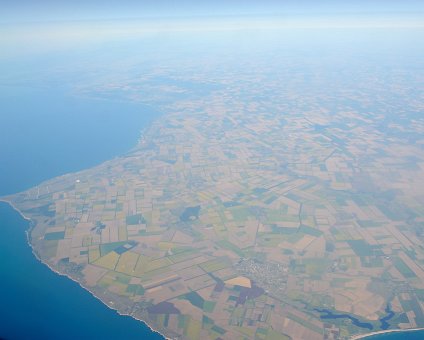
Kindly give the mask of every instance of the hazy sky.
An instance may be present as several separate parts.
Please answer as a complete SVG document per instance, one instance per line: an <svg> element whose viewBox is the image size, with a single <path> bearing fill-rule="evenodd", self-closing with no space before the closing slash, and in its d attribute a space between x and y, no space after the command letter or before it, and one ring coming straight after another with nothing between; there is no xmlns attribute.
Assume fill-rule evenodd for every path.
<svg viewBox="0 0 424 340"><path fill-rule="evenodd" d="M263 15L270 14L287 16L296 15L369 15L400 14L424 12L424 1L420 0L277 0L132 0L75 0L71 1L57 0L0 0L1 11L0 16L0 22L23 22L34 21L79 20L151 17L170 17L215 15Z"/></svg>
<svg viewBox="0 0 424 340"><path fill-rule="evenodd" d="M45 51L64 47L72 48L73 44L96 43L112 39L132 38L162 32L189 32L252 30L267 30L301 28L382 28L424 28L424 0L118 0L0 0L0 58L26 54L36 51Z"/></svg>

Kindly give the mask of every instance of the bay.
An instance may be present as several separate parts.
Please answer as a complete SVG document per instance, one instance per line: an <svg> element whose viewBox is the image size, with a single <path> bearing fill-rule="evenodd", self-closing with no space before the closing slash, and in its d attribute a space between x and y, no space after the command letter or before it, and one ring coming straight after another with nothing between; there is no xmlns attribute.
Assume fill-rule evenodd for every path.
<svg viewBox="0 0 424 340"><path fill-rule="evenodd" d="M152 108L141 104L116 100L104 100L81 97L69 94L66 88L49 88L14 86L0 86L0 196L25 190L45 180L70 172L74 172L88 168L124 153L135 145L140 135L140 130L148 125L159 113Z"/></svg>

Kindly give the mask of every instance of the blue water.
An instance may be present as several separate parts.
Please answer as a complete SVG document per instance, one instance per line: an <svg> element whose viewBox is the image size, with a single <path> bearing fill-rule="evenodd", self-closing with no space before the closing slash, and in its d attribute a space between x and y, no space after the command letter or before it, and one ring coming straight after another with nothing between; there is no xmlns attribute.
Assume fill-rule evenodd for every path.
<svg viewBox="0 0 424 340"><path fill-rule="evenodd" d="M401 340L406 339L419 340L424 339L424 330L420 330L418 331L413 331L397 332L382 334L375 335L367 337L365 339L374 340ZM369 323L363 322L356 318L348 314L336 314L329 310L325 309L314 309L321 314L321 319L341 319L346 318L351 320L352 324L358 327L365 328L371 330L373 329L373 325ZM394 313L391 309L390 305L387 305L385 311L387 313L386 316L380 319L382 329L385 330L390 326L387 321L391 319L394 315Z"/></svg>
<svg viewBox="0 0 424 340"><path fill-rule="evenodd" d="M0 311L0 337L7 339L126 339L163 339L160 335L152 332L142 323L126 316L121 316L104 305L76 283L65 277L57 275L46 266L42 264L35 258L26 242L25 231L28 227L28 223L6 203L0 203L0 252L2 277L0 281L0 296L2 307Z"/></svg>
<svg viewBox="0 0 424 340"><path fill-rule="evenodd" d="M18 192L38 184L42 181L66 173L85 169L124 153L134 146L140 136L140 130L159 114L153 109L138 103L125 102L116 100L99 100L72 95L64 88L48 88L13 86L0 86L0 195Z"/></svg>
<svg viewBox="0 0 424 340"><path fill-rule="evenodd" d="M396 332L384 334L376 335L364 338L370 340L420 340L424 339L424 330L417 330L419 331L414 331Z"/></svg>
<svg viewBox="0 0 424 340"><path fill-rule="evenodd" d="M358 327L365 328L371 330L373 329L373 325L370 323L364 322L359 320L359 319L348 314L336 314L329 310L325 309L316 309L318 308L314 309L320 313L321 313L320 318L324 320L327 319L350 319L353 325L357 326Z"/></svg>
<svg viewBox="0 0 424 340"><path fill-rule="evenodd" d="M33 186L46 179L69 172L86 168L123 153L133 147L139 136L140 129L146 126L158 113L147 107L137 104L79 98L71 96L61 89L43 89L3 86L0 90L0 195L16 192ZM29 227L28 223L6 203L0 203L0 302L0 338L15 339L162 339L159 335L149 330L146 325L129 317L121 316L104 305L76 283L53 272L34 257L27 243L25 232Z"/></svg>
<svg viewBox="0 0 424 340"><path fill-rule="evenodd" d="M385 330L389 328L390 326L389 320L393 318L395 314L391 309L390 303L389 305L388 303L385 309L386 315L379 320L381 324L381 329Z"/></svg>

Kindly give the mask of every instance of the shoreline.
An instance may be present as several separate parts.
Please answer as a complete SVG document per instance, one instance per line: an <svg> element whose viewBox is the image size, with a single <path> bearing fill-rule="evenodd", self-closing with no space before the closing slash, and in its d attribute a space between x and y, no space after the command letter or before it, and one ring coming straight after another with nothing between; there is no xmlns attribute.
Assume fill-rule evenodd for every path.
<svg viewBox="0 0 424 340"><path fill-rule="evenodd" d="M424 330L424 328L412 328L410 329L397 329L383 330L365 334L360 335L356 335L351 338L351 340L365 339L372 336L385 334L390 333L410 332Z"/></svg>
<svg viewBox="0 0 424 340"><path fill-rule="evenodd" d="M0 197L0 202L3 202L8 204L14 210L25 220L31 223L33 222L30 218L24 215L13 203L13 202ZM27 241L30 241L28 239L27 237ZM28 242L27 243L30 245L30 243ZM31 227L30 228L31 230Z"/></svg>
<svg viewBox="0 0 424 340"><path fill-rule="evenodd" d="M48 267L51 271L60 276L65 277L76 283L83 289L90 293L92 296L98 300L105 306L111 310L115 311L119 316L127 316L133 319L143 323L149 330L160 335L167 340L173 340L162 333L155 329L144 320L129 314L120 312L120 311L110 306L88 288L84 286L80 282L66 274L60 272L47 263L41 260L35 250L30 241L30 233L33 227L33 220L22 213L12 202L7 200L3 198L0 198L0 202L6 203L14 210L25 220L29 223L29 228L25 230L27 244L31 249L31 251L35 258L42 264Z"/></svg>
<svg viewBox="0 0 424 340"><path fill-rule="evenodd" d="M64 273L62 273L41 259L34 248L31 242L31 232L35 225L36 224L34 220L27 216L15 205L11 199L14 196L20 192L12 194L7 194L3 196L0 196L0 202L3 202L7 204L15 211L26 221L28 222L28 227L25 231L27 244L30 248L33 255L40 263L46 266L57 275L65 277L78 284L83 289L90 293L95 298L101 302L105 306L111 310L115 311L120 316L127 316L142 323L152 332L158 334L167 340L173 340L154 328L144 320L129 314L120 312L119 310L112 307L106 302L104 301L92 291L77 280ZM123 157L128 154L136 152L138 147L143 144L144 141L150 130L166 115L160 111L154 111L158 114L143 128L139 132L139 136L135 145L125 152L116 155L111 159L106 159L91 167L90 168L96 167L108 162L116 158ZM87 169L79 169L81 170L66 172L53 178L58 178L75 175ZM51 179L48 179L38 184L37 187L48 181ZM154 108L149 104L142 104L147 106L145 107ZM20 191L25 192L31 188Z"/></svg>
<svg viewBox="0 0 424 340"><path fill-rule="evenodd" d="M105 306L111 310L115 312L120 316L127 316L142 323L152 332L158 334L167 340L171 340L173 339L166 336L166 335L155 329L148 323L144 320L136 317L127 313L123 313L109 305L108 303L104 301L92 291L77 280L71 277L67 274L61 272L54 268L49 264L41 260L31 243L31 238L30 234L32 229L35 225L33 220L20 211L20 209L15 206L12 201L10 201L4 198L0 197L0 202L3 202L7 204L15 211L26 221L28 222L29 226L25 231L27 244L31 249L31 251L35 258L42 264L48 267L51 271L60 276L65 277L76 283L83 289L90 293L93 297L101 302ZM424 330L424 328L412 328L410 329L393 329L377 331L369 333L356 335L349 338L352 340L366 339L373 336L391 333L408 332L412 332L417 331Z"/></svg>

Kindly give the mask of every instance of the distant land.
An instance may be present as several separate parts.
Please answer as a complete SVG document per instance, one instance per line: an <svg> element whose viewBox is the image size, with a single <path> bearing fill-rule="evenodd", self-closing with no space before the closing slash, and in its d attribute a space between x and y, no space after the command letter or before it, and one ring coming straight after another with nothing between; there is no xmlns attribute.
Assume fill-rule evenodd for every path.
<svg viewBox="0 0 424 340"><path fill-rule="evenodd" d="M56 273L65 275L113 310L143 322L157 332L171 339L349 339L388 330L424 328L424 125L423 48L418 30L396 30L300 30L295 35L249 30L241 32L178 32L84 48L40 57L33 77L17 78L5 68L4 83L33 84L48 91L37 97L38 91L28 88L44 109L31 111L19 94L11 107L23 107L27 115L4 134L22 137L22 144L14 144L15 150L28 151L39 141L48 140L34 161L42 163L32 179L21 174L31 173L33 163L7 169L14 180L1 198L32 222L28 240L36 257ZM63 167L51 175L48 164L57 157L64 157ZM90 140L105 148L101 158L95 148L78 158L79 150L89 150ZM25 152L5 152L6 165ZM8 220L18 225L16 214L6 209ZM5 251L13 252L12 244L4 237ZM124 112L134 119L129 129ZM107 121L115 112L123 118ZM140 117L161 112L151 120ZM138 114L145 128L139 131ZM6 229L10 238L17 236ZM67 141L56 142L63 135ZM7 262L13 273L13 262Z"/></svg>

